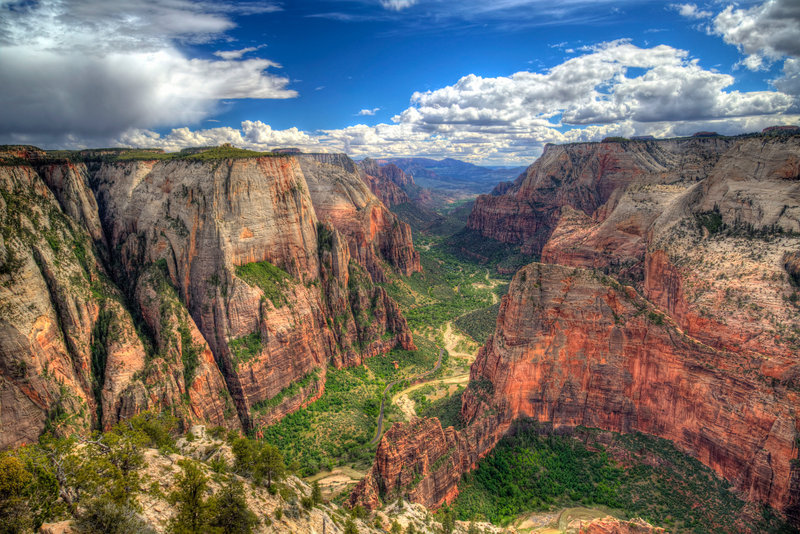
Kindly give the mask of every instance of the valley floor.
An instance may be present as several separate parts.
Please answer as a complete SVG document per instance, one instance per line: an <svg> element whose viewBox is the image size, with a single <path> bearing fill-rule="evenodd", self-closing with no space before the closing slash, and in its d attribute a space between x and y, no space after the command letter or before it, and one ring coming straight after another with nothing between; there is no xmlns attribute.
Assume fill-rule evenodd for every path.
<svg viewBox="0 0 800 534"><path fill-rule="evenodd" d="M448 421L447 411L460 404L460 394L469 382L469 369L481 345L454 324L471 313L495 308L508 281L492 276L489 269L457 257L447 251L447 241L439 237L420 236L417 240L424 271L408 277L395 276L386 286L387 291L398 301L412 328L418 351L395 350L387 355L368 359L360 367L329 371L325 392L320 399L263 431L264 439L278 446L289 462L297 462L307 482L317 481L326 495L342 499L370 466L378 441L373 438L379 434L377 427L384 391L386 395L382 425L383 432L394 423L425 415L437 415ZM437 368L440 353L441 365Z"/></svg>

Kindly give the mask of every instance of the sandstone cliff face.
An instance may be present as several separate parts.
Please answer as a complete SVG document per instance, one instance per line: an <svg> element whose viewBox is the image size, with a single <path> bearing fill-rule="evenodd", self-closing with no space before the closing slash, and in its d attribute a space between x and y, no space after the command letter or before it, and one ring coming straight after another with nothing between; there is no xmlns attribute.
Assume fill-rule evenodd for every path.
<svg viewBox="0 0 800 534"><path fill-rule="evenodd" d="M390 207L407 202L411 199L405 190L415 185L412 177L408 176L399 168L393 164L380 165L378 161L367 158L358 164L363 173L363 179L375 196L379 198L386 206Z"/></svg>
<svg viewBox="0 0 800 534"><path fill-rule="evenodd" d="M489 380L493 386L493 403L506 405L514 417L523 415L561 425L594 427L623 432L640 431L669 439L734 483L753 500L765 502L780 510L793 500L788 487L796 469L791 461L797 454L798 423L796 408L800 397L796 391L770 379L775 360L714 349L681 332L668 317L630 289L585 270L534 263L518 272L501 307L496 334L482 349L472 369L471 380ZM475 396L465 392L464 411L468 414Z"/></svg>
<svg viewBox="0 0 800 534"><path fill-rule="evenodd" d="M188 421L206 422L213 426L239 427L232 399L207 343L161 267L152 265L139 275L134 295L135 301L145 323L152 333L154 342L153 355L147 365L146 379L134 384L123 394L117 396L120 409L112 420L120 420L147 409L157 409L168 406ZM179 404L174 401L180 398L188 398L188 402Z"/></svg>
<svg viewBox="0 0 800 534"><path fill-rule="evenodd" d="M598 221L603 221L629 185L666 184L677 182L693 182L705 177L719 159L736 141L723 138L701 139L688 138L662 141L642 141L615 143L586 143L556 146L548 145L542 155L512 187L498 190L504 194L479 196L468 221L468 227L498 241L523 245L523 252L539 255L559 221L562 207L568 206Z"/></svg>
<svg viewBox="0 0 800 534"><path fill-rule="evenodd" d="M124 389L132 376L143 369L145 354L130 315L122 303L123 299L95 258L90 237L80 225L65 215L54 195L31 165L0 166L0 189L2 196L3 257L0 292L2 315L0 319L0 360L2 408L0 412L0 447L19 445L36 439L44 426L65 430L106 424L105 414L114 412L114 395Z"/></svg>
<svg viewBox="0 0 800 534"><path fill-rule="evenodd" d="M383 437L379 445L373 465L370 470L354 489L350 497L350 505L360 504L372 510L398 497L430 507L437 507L444 503L450 503L458 494L457 485L463 473L475 468L479 459L491 450L509 426L505 418L494 415L486 415L467 428L457 432L453 427L443 428L437 418L415 419L407 423L395 423Z"/></svg>
<svg viewBox="0 0 800 534"><path fill-rule="evenodd" d="M317 291L303 283L315 279L319 270L316 242L316 216L299 168L293 158L252 158L211 162L173 161L165 162L141 161L102 165L92 176L110 245L120 251L118 277L138 284L142 266L159 263L165 266L171 280L215 356L245 427L255 425L253 408L277 396L286 387L324 366L334 353L332 333L324 325L324 310ZM266 299L266 289L258 283L261 272L256 266L255 279L243 280L236 268L268 261L265 275L280 298ZM284 271L285 277L277 281L268 278L275 265Z"/></svg>
<svg viewBox="0 0 800 534"><path fill-rule="evenodd" d="M596 519L589 521L582 521L579 530L579 534L646 534L665 533L666 531L662 528L653 526L641 519L635 519L628 521L620 520L610 516L603 518Z"/></svg>
<svg viewBox="0 0 800 534"><path fill-rule="evenodd" d="M474 458L486 453L505 431L503 426L520 415L567 426L581 425L623 432L640 431L667 438L735 484L748 499L781 509L794 524L800 524L800 471L797 467L800 327L797 318L798 229L800 136L778 138L704 139L549 147L544 156L503 195L480 198L470 222L493 238L524 243L551 265L533 264L518 272L502 305L495 334L481 350L472 368L471 385L463 396L462 419L472 422L457 435L491 436L479 444L467 439ZM381 488L393 470L379 461L362 489ZM437 506L454 491L445 484L434 492L414 494L421 503Z"/></svg>
<svg viewBox="0 0 800 534"><path fill-rule="evenodd" d="M793 517L798 498L797 440L800 423L796 412L800 396L795 388L774 377L774 369L782 367L778 358L715 349L686 334L666 314L628 287L622 286L613 279L584 269L534 263L518 271L501 306L496 333L481 350L471 370L471 385L463 395L462 418L470 423L463 431L441 430L429 421L394 426L381 444L371 472L354 493L351 501L372 505L395 492L432 507L452 499L460 473L493 447L514 419L523 416L566 426L584 426L623 432L640 431L669 439L729 480L751 500L765 502ZM453 451L445 463L436 463L445 451ZM405 466L413 466L413 474L404 474Z"/></svg>
<svg viewBox="0 0 800 534"><path fill-rule="evenodd" d="M413 340L398 307L364 269L382 276L386 261L402 270L419 263L409 234L361 182L360 198L346 189L333 205L354 218L333 219L342 230L321 224L300 164L295 157L268 157L212 160L58 161L33 148L3 155L7 165L0 167L4 213L2 286L0 296L5 313L0 327L9 334L0 338L3 446L35 440L46 422L66 420L76 428L103 427L146 409L170 409L188 424L200 421L232 428L251 428L270 423L318 397L323 391L327 364L352 365L396 347L413 348ZM315 184L326 181L323 168L315 176ZM351 260L351 249L361 254ZM142 319L136 327L132 315Z"/></svg>
<svg viewBox="0 0 800 534"><path fill-rule="evenodd" d="M379 282L385 281L381 264L381 258L406 276L421 270L419 255L413 248L411 230L407 223L402 222L375 197L364 182L354 162L343 154L311 154L297 156L307 182L316 213L321 221L329 223L345 237L349 246L351 257L367 269L374 281Z"/></svg>

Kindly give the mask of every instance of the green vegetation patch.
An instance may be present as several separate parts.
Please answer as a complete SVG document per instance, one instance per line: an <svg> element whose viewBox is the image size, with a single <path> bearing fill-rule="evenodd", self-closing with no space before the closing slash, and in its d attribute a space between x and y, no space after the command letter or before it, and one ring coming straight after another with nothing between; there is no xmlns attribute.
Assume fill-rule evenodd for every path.
<svg viewBox="0 0 800 534"><path fill-rule="evenodd" d="M113 314L105 308L99 312L97 320L93 326L90 349L91 351L91 370L92 390L97 402L98 420L102 420L102 402L101 395L104 384L106 367L108 356L108 346L113 340Z"/></svg>
<svg viewBox="0 0 800 534"><path fill-rule="evenodd" d="M183 368L184 382L187 389L192 385L195 377L196 371L200 363L200 355L203 349L202 345L194 342L188 325L185 320L179 324L178 329L181 341L181 353Z"/></svg>
<svg viewBox="0 0 800 534"><path fill-rule="evenodd" d="M713 211L698 213L695 216L699 225L707 229L710 234L717 234L723 227L723 219L718 209Z"/></svg>
<svg viewBox="0 0 800 534"><path fill-rule="evenodd" d="M460 415L462 403L462 395L464 390L459 390L455 394L432 401L422 403L422 408L418 410L418 414L422 417L434 417L438 418L444 428L452 426L457 430L463 429L464 425Z"/></svg>
<svg viewBox="0 0 800 534"><path fill-rule="evenodd" d="M224 146L214 147L194 154L179 153L179 156L188 160L197 160L202 161L220 159L233 159L257 157L267 157L284 156L267 152L261 152L222 145Z"/></svg>
<svg viewBox="0 0 800 534"><path fill-rule="evenodd" d="M463 261L479 263L488 267L500 275L505 276L512 274L522 267L539 258L521 252L520 246L500 242L484 236L475 230L465 229L448 238L449 251Z"/></svg>
<svg viewBox="0 0 800 534"><path fill-rule="evenodd" d="M495 331L498 313L499 314L500 302L491 306L474 311L462 316L455 321L455 325L477 342L483 344Z"/></svg>
<svg viewBox="0 0 800 534"><path fill-rule="evenodd" d="M234 368L238 368L238 365L248 362L259 355L262 349L262 343L260 331L256 331L242 337L234 339L228 341L228 346L232 355Z"/></svg>
<svg viewBox="0 0 800 534"><path fill-rule="evenodd" d="M573 506L605 506L619 511L618 515L624 518L641 517L653 524L663 526L672 532L693 532L704 533L749 531L760 532L789 532L784 524L770 513L754 519L742 511L745 504L732 491L728 483L698 461L676 449L670 441L641 434L621 435L597 430L578 428L573 435L557 435L549 428L530 421L521 421L479 465L477 470L465 476L459 486L459 495L454 504L458 518L464 520L483 518L505 526L522 513L551 510Z"/></svg>
<svg viewBox="0 0 800 534"><path fill-rule="evenodd" d="M346 465L365 470L371 465L376 447L369 444L375 434L378 414L383 391L390 382L398 381L393 391L407 386L407 379L433 368L438 358L438 348L432 343L423 338L416 338L417 351L395 350L386 355L367 359L364 366L339 369L329 368L326 378L325 390L321 398L303 409L288 415L272 426L261 429L265 440L279 448L288 461L296 464L303 476L310 476L321 470L329 470L336 466ZM384 417L384 429L403 417L393 404L387 402Z"/></svg>
<svg viewBox="0 0 800 534"><path fill-rule="evenodd" d="M288 386L284 388L274 396L268 399L265 399L254 404L251 409L253 413L264 414L268 412L270 408L273 408L281 404L285 399L290 398L296 395L302 390L312 383L316 383L319 378L319 369L314 369L298 380L293 382Z"/></svg>
<svg viewBox="0 0 800 534"><path fill-rule="evenodd" d="M288 304L288 300L286 296L286 292L289 288L293 279L287 272L267 261L262 261L236 266L235 271L237 276L242 279L252 287L259 287L267 298L271 301L276 308Z"/></svg>
<svg viewBox="0 0 800 534"><path fill-rule="evenodd" d="M322 223L318 222L317 224L318 246L319 251L330 251L333 246L333 231L329 227Z"/></svg>
<svg viewBox="0 0 800 534"><path fill-rule="evenodd" d="M449 252L441 239L421 238L420 256L423 272L401 280L394 280L387 286L387 290L401 305L412 330L441 327L448 321L454 320L464 314L476 309L491 306L492 302L491 291L488 287L480 288L475 286L487 285L487 269L473 263L467 262Z"/></svg>

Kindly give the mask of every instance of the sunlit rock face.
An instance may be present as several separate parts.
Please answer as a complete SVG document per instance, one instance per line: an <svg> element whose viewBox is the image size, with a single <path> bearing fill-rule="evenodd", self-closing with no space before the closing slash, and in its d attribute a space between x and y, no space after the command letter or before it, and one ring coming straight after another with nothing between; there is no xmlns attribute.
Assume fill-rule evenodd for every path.
<svg viewBox="0 0 800 534"><path fill-rule="evenodd" d="M668 439L733 483L749 500L766 503L784 512L793 524L799 524L800 474L797 466L800 330L797 302L800 237L800 137L789 135L586 144L549 147L523 178L497 195L480 197L470 218L471 228L500 241L519 243L542 258L517 272L502 303L495 333L480 351L471 371L471 385L463 395L462 418L470 424L451 439L457 459L423 477L414 487L436 487L435 491L411 491L420 502L436 506L451 499L461 472L490 451L515 418L525 416L563 426L581 425L623 432L641 431ZM369 479L355 491L354 502L369 502L396 490L389 481L398 479L389 459L398 455L406 466L415 463L390 443L382 445ZM433 423L405 425L403 442L424 451Z"/></svg>
<svg viewBox="0 0 800 534"><path fill-rule="evenodd" d="M257 157L196 161L188 159L116 161L84 155L69 161L54 160L35 148L21 147L5 151L0 172L3 197L3 282L0 293L3 312L0 341L2 447L34 441L45 426L62 425L78 429L103 428L145 409L169 409L186 421L249 429L273 422L318 397L324 388L327 365L359 365L364 359L398 347L414 348L409 329L397 305L375 282L385 279L386 268L408 273L420 268L407 226L400 224L355 174L340 188L339 166L315 167L309 183L297 157Z"/></svg>

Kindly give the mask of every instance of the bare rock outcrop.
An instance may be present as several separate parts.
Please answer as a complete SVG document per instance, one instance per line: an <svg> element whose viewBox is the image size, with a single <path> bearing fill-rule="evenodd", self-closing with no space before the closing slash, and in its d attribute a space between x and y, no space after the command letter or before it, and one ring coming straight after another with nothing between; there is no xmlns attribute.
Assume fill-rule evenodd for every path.
<svg viewBox="0 0 800 534"><path fill-rule="evenodd" d="M415 185L412 177L406 174L398 167L391 163L381 165L378 161L367 158L359 163L359 167L363 172L363 179L373 193L377 197L388 207L392 207L399 204L409 202L410 198L406 190Z"/></svg>
<svg viewBox="0 0 800 534"><path fill-rule="evenodd" d="M480 197L470 218L470 227L494 239L521 244L544 261L519 270L501 307L495 335L486 342L472 368L470 386L463 396L462 419L471 423L459 433L473 459L489 452L514 418L529 417L558 426L587 426L622 432L639 431L666 438L732 482L749 501L765 503L784 513L791 523L800 525L800 470L797 466L800 327L797 318L798 251L800 247L800 135L698 138L615 142L549 147L525 175L493 196ZM433 492L414 494L420 502L435 506L454 493L444 485ZM376 488L386 488L387 462L377 462L370 475ZM490 436L478 443L469 436Z"/></svg>
<svg viewBox="0 0 800 534"><path fill-rule="evenodd" d="M582 521L579 530L579 534L654 534L667 532L662 528L653 526L641 519L635 519L627 521L608 516L609 517L595 519L590 521Z"/></svg>
<svg viewBox="0 0 800 534"><path fill-rule="evenodd" d="M344 154L312 154L297 156L309 188L310 195L319 220L330 224L346 238L350 251L350 255L356 262L365 267L374 281L385 282L381 260L385 261L405 275L420 271L419 254L413 248L411 230L407 223L401 221L372 193L364 182L355 163Z"/></svg>
<svg viewBox="0 0 800 534"><path fill-rule="evenodd" d="M539 255L559 222L562 207L569 206L600 223L612 210L622 193L631 185L664 184L675 182L695 182L705 177L720 158L736 141L725 138L699 139L687 138L667 141L642 141L599 143L583 143L568 145L547 145L543 154L512 187L503 187L502 194L479 196L468 221L467 227L498 241L523 245L523 252Z"/></svg>
<svg viewBox="0 0 800 534"><path fill-rule="evenodd" d="M310 187L296 156L228 158L162 157L144 152L126 160L118 151L74 153L64 160L32 147L7 147L0 155L1 214L4 230L0 244L0 302L3 310L0 345L2 447L34 441L45 426L61 425L76 429L103 428L146 409L168 409L190 424L197 422L248 429L266 425L316 399L324 389L327 364L352 365L396 347L414 348L410 331L396 303L375 282L383 280L388 268L407 273L420 267L407 225L402 225L366 187L348 157L329 156L334 164L315 163Z"/></svg>

